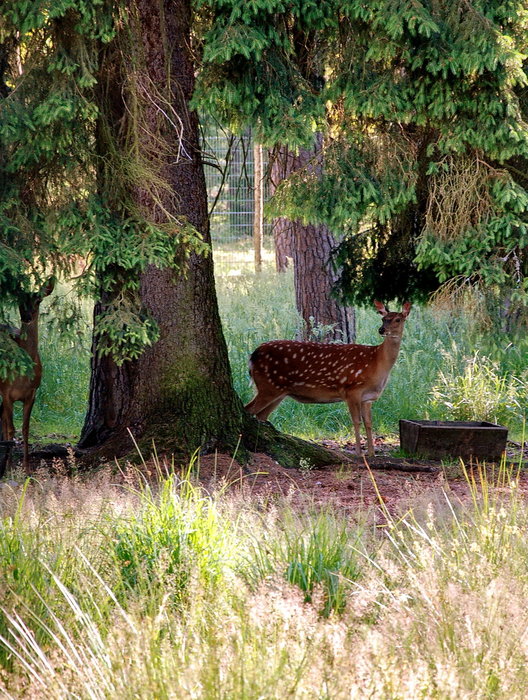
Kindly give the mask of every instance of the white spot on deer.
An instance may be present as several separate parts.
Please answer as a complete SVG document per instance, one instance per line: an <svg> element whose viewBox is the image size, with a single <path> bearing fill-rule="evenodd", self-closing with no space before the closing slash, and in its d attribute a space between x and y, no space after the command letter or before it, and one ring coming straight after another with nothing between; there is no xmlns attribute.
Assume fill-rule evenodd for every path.
<svg viewBox="0 0 528 700"><path fill-rule="evenodd" d="M347 382L347 378L348 377L344 376L338 381L342 384L346 383Z"/></svg>
<svg viewBox="0 0 528 700"><path fill-rule="evenodd" d="M355 374L354 376L357 377L363 372L363 369L359 369Z"/></svg>
<svg viewBox="0 0 528 700"><path fill-rule="evenodd" d="M296 359L297 357L297 352L296 352L292 355L292 359Z"/></svg>

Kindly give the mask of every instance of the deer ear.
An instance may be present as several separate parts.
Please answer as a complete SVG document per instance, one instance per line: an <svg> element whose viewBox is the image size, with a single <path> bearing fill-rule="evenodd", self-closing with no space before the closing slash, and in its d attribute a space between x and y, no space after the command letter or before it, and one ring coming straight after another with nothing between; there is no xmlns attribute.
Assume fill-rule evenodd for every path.
<svg viewBox="0 0 528 700"><path fill-rule="evenodd" d="M406 318L408 315L412 307L412 306L410 302L406 302L403 304L402 311L402 315Z"/></svg>
<svg viewBox="0 0 528 700"><path fill-rule="evenodd" d="M49 295L53 292L55 285L55 281L56 283L55 277L51 276L44 284L40 290L40 296L43 298Z"/></svg>
<svg viewBox="0 0 528 700"><path fill-rule="evenodd" d="M380 302L375 300L374 305L379 313L383 316L387 314L389 310L385 308L384 304Z"/></svg>

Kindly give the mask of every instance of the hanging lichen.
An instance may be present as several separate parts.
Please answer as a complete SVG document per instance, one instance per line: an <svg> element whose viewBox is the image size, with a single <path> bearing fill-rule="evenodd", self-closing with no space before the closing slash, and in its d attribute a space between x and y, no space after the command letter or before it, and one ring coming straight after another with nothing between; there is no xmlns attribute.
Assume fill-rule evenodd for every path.
<svg viewBox="0 0 528 700"><path fill-rule="evenodd" d="M5 0L0 8L0 315L6 315L21 293L37 288L50 273L65 278L75 275L77 292L98 298L105 293L108 305L106 319L119 319L119 333L101 318L96 334L101 340L101 351L112 353L118 363L134 357L158 338L157 325L140 304L137 292L141 272L149 264L177 269L191 250L207 250L196 231L183 218L176 221L162 204L166 196L174 196L161 166L168 153L162 130L147 136L153 147L147 155L137 144L145 138L144 105L156 101L162 114L178 128L168 97L160 94L152 83L142 84L137 76L148 73L137 69L140 60L133 3L84 0L63 0L60 4ZM121 70L122 89L118 94L109 91L107 51L113 53L115 70ZM136 191L140 188L159 204L159 214L154 218L137 205ZM111 127L116 101L123 101L127 117L119 134ZM79 272L79 258L86 260Z"/></svg>

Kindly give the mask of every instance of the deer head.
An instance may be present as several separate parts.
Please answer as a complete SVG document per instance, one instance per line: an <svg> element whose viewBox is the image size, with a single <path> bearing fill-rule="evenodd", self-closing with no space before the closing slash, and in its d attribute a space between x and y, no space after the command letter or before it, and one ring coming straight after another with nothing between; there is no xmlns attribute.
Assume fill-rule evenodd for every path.
<svg viewBox="0 0 528 700"><path fill-rule="evenodd" d="M379 334L385 337L395 337L401 339L405 321L407 318L411 309L411 305L409 302L405 302L400 313L389 311L388 307L378 301L374 301L374 305L379 313L382 317L382 325L379 330Z"/></svg>

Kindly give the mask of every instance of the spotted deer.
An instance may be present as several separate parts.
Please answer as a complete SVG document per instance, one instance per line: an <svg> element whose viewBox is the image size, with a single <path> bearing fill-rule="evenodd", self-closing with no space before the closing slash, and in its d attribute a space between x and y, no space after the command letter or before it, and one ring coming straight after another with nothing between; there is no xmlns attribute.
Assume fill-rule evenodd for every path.
<svg viewBox="0 0 528 700"><path fill-rule="evenodd" d="M43 299L53 291L54 282L52 278L37 293L24 293L20 295L19 308L21 323L20 329L7 329L15 343L27 352L33 361L33 376L20 375L10 379L0 379L0 394L2 401L0 408L2 439L9 441L13 440L15 430L13 422L13 403L20 400L23 404L23 421L22 425L23 447L23 468L27 472L29 468L29 450L28 443L30 418L35 399L36 392L41 382L42 372L42 366L38 350L38 326L40 305Z"/></svg>
<svg viewBox="0 0 528 700"><path fill-rule="evenodd" d="M374 456L372 432L371 405L382 393L398 355L405 323L412 305L406 301L401 312L391 312L381 303L375 300L374 305L382 317L382 325L378 332L385 338L381 344L374 346L351 344L327 344L311 342L280 340L262 343L250 356L250 373L258 393L246 407L249 412L264 422L285 397L290 397L302 403L329 403L346 401L354 427L357 454L361 456L360 435L360 423L362 418L366 430L368 456Z"/></svg>

